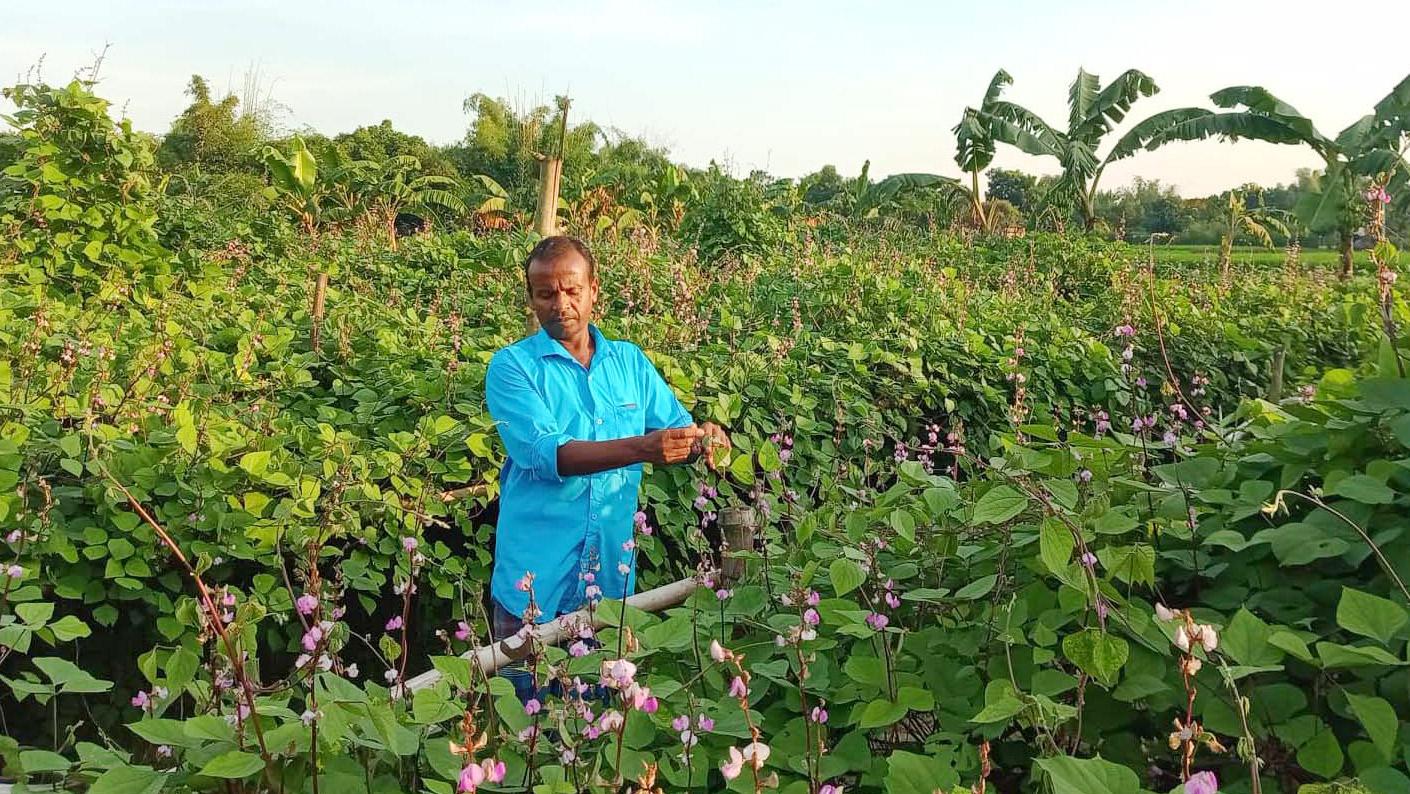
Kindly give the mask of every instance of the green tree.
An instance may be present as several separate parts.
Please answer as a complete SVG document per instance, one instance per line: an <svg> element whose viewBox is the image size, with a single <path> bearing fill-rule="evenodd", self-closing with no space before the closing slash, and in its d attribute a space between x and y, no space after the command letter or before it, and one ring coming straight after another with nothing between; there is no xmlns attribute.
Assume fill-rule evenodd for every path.
<svg viewBox="0 0 1410 794"><path fill-rule="evenodd" d="M382 162L396 157L409 156L418 160L422 173L443 177L458 177L455 165L443 152L420 137L396 130L390 120L384 120L379 124L360 127L351 132L334 136L333 141L350 161L361 161Z"/></svg>
<svg viewBox="0 0 1410 794"><path fill-rule="evenodd" d="M996 127L1005 131L1000 141L1014 145L1027 153L1056 158L1063 171L1041 200L1044 205L1056 204L1073 206L1086 229L1091 230L1098 219L1096 200L1102 172L1110 163L1132 156L1153 138L1172 126L1195 118L1210 115L1211 111L1198 108L1181 108L1156 114L1133 126L1103 158L1098 152L1105 138L1121 123L1135 102L1158 92L1159 88L1149 76L1135 69L1125 72L1104 88L1098 76L1080 69L1069 90L1069 117L1065 131L1053 127L1025 108L996 98L989 102L983 114L1009 123L1013 128Z"/></svg>
<svg viewBox="0 0 1410 794"><path fill-rule="evenodd" d="M1033 137L1030 130L1043 127L1042 122L1026 110L1000 99L1003 89L1012 83L1012 77L1001 68L993 76L978 108L967 107L953 131L956 137L956 163L970 178L970 185L967 189L957 185L969 203L972 219L976 227L988 231L993 228L986 214L985 197L980 191L979 176L993 162L999 142L1014 145L1026 151L1041 149L1045 144Z"/></svg>
<svg viewBox="0 0 1410 794"><path fill-rule="evenodd" d="M844 178L840 176L835 166L830 164L824 166L818 171L807 175L798 180L803 202L812 206L821 206L829 204L836 197L846 189Z"/></svg>
<svg viewBox="0 0 1410 794"><path fill-rule="evenodd" d="M539 105L526 110L516 110L506 101L478 93L465 100L464 109L474 116L464 142L448 152L463 176L487 174L513 196L517 205L533 206L538 175L538 155L558 149L557 110L547 105ZM563 144L564 174L571 175L593 169L595 156L601 136L601 129L591 121L568 127Z"/></svg>
<svg viewBox="0 0 1410 794"><path fill-rule="evenodd" d="M1027 212L1036 200L1037 177L1017 170L997 168L991 168L985 173L987 185L985 196L986 200L1005 200L1013 207L1022 212Z"/></svg>
<svg viewBox="0 0 1410 794"><path fill-rule="evenodd" d="M166 169L189 167L220 172L258 170L260 146L267 137L269 124L256 113L241 107L239 98L232 94L214 102L207 81L199 75L193 75L186 91L193 101L173 123L158 152L158 162Z"/></svg>
<svg viewBox="0 0 1410 794"><path fill-rule="evenodd" d="M459 183L448 177L424 173L421 162L413 156L401 155L377 161L359 161L349 164L347 172L351 190L364 214L383 227L386 233L388 243L394 251L397 247L396 220L399 213L408 212L423 215L434 215L438 209L463 212L466 206L455 193Z"/></svg>
<svg viewBox="0 0 1410 794"><path fill-rule="evenodd" d="M1359 198L1360 188L1375 178L1387 184L1392 193L1403 193L1407 180L1407 166L1404 156L1406 135L1410 130L1410 75L1405 78L1374 106L1373 112L1357 120L1332 139L1321 133L1309 118L1261 86L1232 86L1210 95L1216 106L1227 110L1188 119L1160 130L1143 145L1149 150L1173 141L1200 140L1216 136L1229 140L1250 139L1276 143L1308 146L1325 161L1320 180L1302 193L1294 209L1299 221L1313 232L1334 231L1337 237L1343 276L1350 276L1353 266L1352 252L1355 232L1365 222L1365 202Z"/></svg>

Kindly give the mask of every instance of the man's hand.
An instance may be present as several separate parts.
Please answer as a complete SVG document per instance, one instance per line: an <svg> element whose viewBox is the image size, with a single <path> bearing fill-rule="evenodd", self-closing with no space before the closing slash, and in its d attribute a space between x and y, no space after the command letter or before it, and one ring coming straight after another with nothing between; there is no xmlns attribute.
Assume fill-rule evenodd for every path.
<svg viewBox="0 0 1410 794"><path fill-rule="evenodd" d="M721 456L732 448L731 443L723 428L712 422L706 422L701 426L702 436L692 452L695 457L703 452L707 467L712 470L716 469Z"/></svg>
<svg viewBox="0 0 1410 794"><path fill-rule="evenodd" d="M651 432L641 437L643 461L655 464L674 464L686 461L697 447L698 442L705 434L705 430L692 424L686 427L664 429Z"/></svg>

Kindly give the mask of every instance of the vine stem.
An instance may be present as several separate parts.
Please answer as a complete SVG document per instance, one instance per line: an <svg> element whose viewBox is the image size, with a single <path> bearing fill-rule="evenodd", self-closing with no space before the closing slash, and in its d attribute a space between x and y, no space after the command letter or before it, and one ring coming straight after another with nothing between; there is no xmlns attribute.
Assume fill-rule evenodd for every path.
<svg viewBox="0 0 1410 794"><path fill-rule="evenodd" d="M129 490L104 467L103 473L114 486L125 495L130 505L148 525L152 527L162 541L172 552L196 585L203 605L207 612L209 621L221 640L242 688L260 749L267 771L272 760L268 750L256 708L253 689L245 672L243 662L225 628L218 610L204 582L175 541L138 501Z"/></svg>
<svg viewBox="0 0 1410 794"><path fill-rule="evenodd" d="M1274 509L1281 505L1283 497L1290 495L1299 497L1327 511L1349 526L1365 541L1376 557L1383 570L1390 576L1403 596L1410 602L1410 591L1385 557L1378 546L1361 527L1345 515L1328 505L1320 499L1300 492L1284 489L1275 494Z"/></svg>

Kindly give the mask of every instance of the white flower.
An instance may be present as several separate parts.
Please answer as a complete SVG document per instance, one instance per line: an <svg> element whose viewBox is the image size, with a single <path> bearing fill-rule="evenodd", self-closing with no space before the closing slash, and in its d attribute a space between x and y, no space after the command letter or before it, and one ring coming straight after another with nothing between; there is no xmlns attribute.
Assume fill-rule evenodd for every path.
<svg viewBox="0 0 1410 794"><path fill-rule="evenodd" d="M1218 646L1218 637L1215 628L1209 625L1199 625L1198 631L1200 642L1206 653L1212 653Z"/></svg>
<svg viewBox="0 0 1410 794"><path fill-rule="evenodd" d="M768 745L755 741L746 746L742 752L742 756L745 760L749 760L755 769L760 769L769 756L771 751Z"/></svg>
<svg viewBox="0 0 1410 794"><path fill-rule="evenodd" d="M1182 651L1188 653L1191 646L1191 639L1187 633L1185 626L1182 625L1177 629L1174 640L1175 646Z"/></svg>
<svg viewBox="0 0 1410 794"><path fill-rule="evenodd" d="M1157 603L1155 606L1155 612L1158 618L1163 621L1169 621L1175 618L1176 613L1168 608L1163 603Z"/></svg>
<svg viewBox="0 0 1410 794"><path fill-rule="evenodd" d="M732 654L726 649L716 640L712 640L710 646L710 656L716 662L724 662Z"/></svg>
<svg viewBox="0 0 1410 794"><path fill-rule="evenodd" d="M346 671L346 675L350 678L357 678L359 674L358 665L354 663L347 666Z"/></svg>

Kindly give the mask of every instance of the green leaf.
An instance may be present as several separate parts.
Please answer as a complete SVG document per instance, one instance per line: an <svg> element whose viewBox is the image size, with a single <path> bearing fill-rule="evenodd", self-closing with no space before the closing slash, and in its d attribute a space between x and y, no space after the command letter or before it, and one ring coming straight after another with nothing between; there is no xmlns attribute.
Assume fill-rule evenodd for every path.
<svg viewBox="0 0 1410 794"><path fill-rule="evenodd" d="M74 763L62 755L51 751L43 750L26 750L19 753L20 768L27 774L65 771Z"/></svg>
<svg viewBox="0 0 1410 794"><path fill-rule="evenodd" d="M955 593L955 598L961 600L972 600L980 598L992 591L997 581L998 576L993 574L977 579L963 587Z"/></svg>
<svg viewBox="0 0 1410 794"><path fill-rule="evenodd" d="M1105 685L1112 686L1116 683L1117 674L1129 657L1129 645L1125 640L1095 629L1090 628L1068 636L1063 641L1063 653L1081 669Z"/></svg>
<svg viewBox="0 0 1410 794"><path fill-rule="evenodd" d="M89 794L155 794L162 789L166 781L166 775L144 766L119 766L109 770L98 777L89 790Z"/></svg>
<svg viewBox="0 0 1410 794"><path fill-rule="evenodd" d="M1025 705L1011 683L1006 680L994 680L985 689L985 706L969 721L979 724L984 724L1006 722L1023 710Z"/></svg>
<svg viewBox="0 0 1410 794"><path fill-rule="evenodd" d="M91 628L80 619L72 615L66 615L49 626L58 641L65 642L78 638L91 636Z"/></svg>
<svg viewBox="0 0 1410 794"><path fill-rule="evenodd" d="M990 489L980 498L973 511L972 520L973 524L998 524L1008 520L1019 514L1027 507L1029 500L1025 494L1012 486L1003 484Z"/></svg>
<svg viewBox="0 0 1410 794"><path fill-rule="evenodd" d="M1343 587L1336 615L1337 624L1342 628L1359 635L1376 639L1383 644L1389 644L1392 638L1410 619L1404 607L1387 599L1347 587Z"/></svg>
<svg viewBox="0 0 1410 794"><path fill-rule="evenodd" d="M864 729L874 728L893 724L906 715L908 709L905 705L884 699L870 701L863 710L858 721L858 727Z"/></svg>
<svg viewBox="0 0 1410 794"><path fill-rule="evenodd" d="M1351 709L1361 723L1367 734L1387 762L1394 760L1399 722L1398 716L1393 706L1381 697L1360 695L1348 692L1347 697Z"/></svg>
<svg viewBox="0 0 1410 794"><path fill-rule="evenodd" d="M1047 569L1059 578L1066 581L1067 573L1075 543L1072 533L1061 521L1051 518L1044 521L1040 529L1040 556Z"/></svg>
<svg viewBox="0 0 1410 794"><path fill-rule="evenodd" d="M148 742L154 745L165 745L177 747L197 747L204 743L201 739L189 735L183 722L179 720L154 718L128 724L127 728Z"/></svg>
<svg viewBox="0 0 1410 794"><path fill-rule="evenodd" d="M1317 642L1315 648L1324 668L1346 668L1383 665L1399 666L1407 663L1392 655L1382 648L1374 646L1350 646L1327 642Z"/></svg>
<svg viewBox="0 0 1410 794"><path fill-rule="evenodd" d="M231 750L209 761L199 772L200 776L228 779L242 779L250 776L264 769L264 763L258 755L252 753L235 750Z"/></svg>
<svg viewBox="0 0 1410 794"><path fill-rule="evenodd" d="M829 568L829 573L832 584L838 596L843 595L853 590L866 581L866 573L856 561L843 557L839 557L833 561Z"/></svg>
<svg viewBox="0 0 1410 794"><path fill-rule="evenodd" d="M744 453L735 454L728 467L731 475L740 483L751 483L754 479L754 468L751 455Z"/></svg>
<svg viewBox="0 0 1410 794"><path fill-rule="evenodd" d="M1344 755L1341 745L1332 730L1322 723L1319 730L1304 744L1299 749L1296 755L1298 764L1307 770L1329 780L1340 772L1344 764Z"/></svg>
<svg viewBox="0 0 1410 794"><path fill-rule="evenodd" d="M1036 764L1047 774L1052 787L1052 794L1131 794L1142 791L1139 776L1130 768L1107 761L1099 757L1088 759L1079 759L1068 756L1056 756L1036 760Z"/></svg>
<svg viewBox="0 0 1410 794"><path fill-rule="evenodd" d="M899 750L891 753L887 758L887 771L884 784L887 794L927 794L953 786L958 782L958 775L952 766L933 756L917 754Z"/></svg>
<svg viewBox="0 0 1410 794"><path fill-rule="evenodd" d="M1327 493L1343 497L1367 504L1389 504L1395 499L1395 492L1380 481L1363 474L1357 474L1340 479Z"/></svg>
<svg viewBox="0 0 1410 794"><path fill-rule="evenodd" d="M176 438L183 450L189 454L193 454L197 451L198 432L195 426L190 424L186 424L178 427L175 434Z"/></svg>
<svg viewBox="0 0 1410 794"><path fill-rule="evenodd" d="M258 478L263 476L268 469L272 453L265 450L248 452L242 456L239 462L239 466L253 477Z"/></svg>
<svg viewBox="0 0 1410 794"><path fill-rule="evenodd" d="M1282 657L1275 646L1270 645L1272 630L1269 626L1246 609L1241 608L1220 635L1220 648L1239 664L1256 666L1278 663Z"/></svg>
<svg viewBox="0 0 1410 794"><path fill-rule="evenodd" d="M40 668L55 685L59 693L99 693L109 691L112 687L112 682L95 678L71 662L57 657L41 657L32 660L35 666Z"/></svg>

